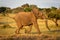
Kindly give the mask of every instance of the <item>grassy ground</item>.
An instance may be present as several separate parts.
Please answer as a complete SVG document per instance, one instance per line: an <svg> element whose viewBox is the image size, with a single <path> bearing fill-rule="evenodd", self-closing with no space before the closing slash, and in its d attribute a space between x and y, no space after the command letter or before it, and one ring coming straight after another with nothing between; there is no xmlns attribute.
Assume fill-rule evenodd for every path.
<svg viewBox="0 0 60 40"><path fill-rule="evenodd" d="M0 15L0 23L1 21L0 26L0 33L1 37L0 35L1 40L5 40L3 39L9 40L9 39L13 40L17 39L15 40L51 40L49 39L54 40L60 40L60 20L58 21L59 25L58 28L55 24L55 23L50 20L48 20L48 25L51 31L50 31L46 28L45 21L46 20L39 19L37 20L38 22L39 27L41 32L43 33L39 35L33 25L32 29L31 34L27 34L23 33L25 32L25 29L22 29L20 32L21 32L21 34L15 35L15 31L17 27L17 26L14 20L8 17L4 17ZM8 27L7 25L7 28L3 28L3 24L4 26L6 24L8 24L12 27ZM29 27L28 26L24 26L24 28L26 28L28 31ZM3 36L3 37L2 38L2 36ZM27 36L28 36L28 37L27 38Z"/></svg>

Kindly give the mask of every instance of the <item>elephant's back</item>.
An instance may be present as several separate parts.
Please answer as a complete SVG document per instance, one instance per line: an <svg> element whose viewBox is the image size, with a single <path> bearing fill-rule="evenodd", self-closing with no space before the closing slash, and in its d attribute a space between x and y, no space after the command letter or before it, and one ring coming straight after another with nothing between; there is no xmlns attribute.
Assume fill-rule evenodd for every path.
<svg viewBox="0 0 60 40"><path fill-rule="evenodd" d="M17 14L15 18L15 19L21 23L23 25L27 25L32 23L32 16L31 12L21 12Z"/></svg>

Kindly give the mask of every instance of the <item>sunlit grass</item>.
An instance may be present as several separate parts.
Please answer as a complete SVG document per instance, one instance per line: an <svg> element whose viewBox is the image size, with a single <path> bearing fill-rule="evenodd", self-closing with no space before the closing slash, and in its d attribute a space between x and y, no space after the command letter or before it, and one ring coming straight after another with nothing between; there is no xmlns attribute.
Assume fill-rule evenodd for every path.
<svg viewBox="0 0 60 40"><path fill-rule="evenodd" d="M38 21L38 24L41 32L46 34L50 34L54 35L52 34L56 35L60 35L60 32L58 31L55 30L60 30L60 25L57 27L53 21L49 20L48 21L48 25L51 31L50 31L46 28L45 21L45 20L40 19L36 20ZM3 17L3 20L2 18L0 22L5 22L5 23L10 25L12 28L7 27L5 28L4 28L1 26L2 24L0 26L1 27L3 28L0 28L0 35L7 35L14 34L17 27L16 22L15 23L14 19L7 17ZM37 32L34 26L33 25L31 33L33 34L37 33ZM25 29L21 29L20 33L21 31L21 34L25 34L24 31L25 33ZM28 31L29 29L29 27L27 26L23 27L26 28ZM60 24L60 20L58 23ZM11 17L13 15L12 13ZM3 23L3 25L4 25L4 24ZM14 28L13 29L13 27L14 27Z"/></svg>

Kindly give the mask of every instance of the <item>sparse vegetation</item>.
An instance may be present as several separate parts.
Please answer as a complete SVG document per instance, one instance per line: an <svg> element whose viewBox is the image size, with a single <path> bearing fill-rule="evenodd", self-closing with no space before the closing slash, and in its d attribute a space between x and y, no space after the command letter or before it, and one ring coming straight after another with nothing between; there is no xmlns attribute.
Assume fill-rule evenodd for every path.
<svg viewBox="0 0 60 40"><path fill-rule="evenodd" d="M10 18L2 18L2 17L6 17L7 12L8 14L11 14L12 13L13 15L10 15L13 16L15 13L18 13L18 12L30 12L33 8L36 8L39 9L39 11L42 11L45 14L45 16L47 16L47 23L46 23L49 28L51 31L54 31L54 32L51 32L47 30L46 26L45 26L45 20L44 19L38 19L38 24L39 24L39 27L42 33L48 34L51 35L52 34L52 35L58 35L59 37L56 37L56 40L60 40L60 9L55 7L51 7L51 8L38 8L37 5L29 5L29 4L24 4L24 5L22 5L21 7L17 7L17 8L12 9L8 7L0 7L0 15L2 14L3 16L0 16L0 19L1 19L0 22L1 22L1 20L2 20L3 22L6 21L6 20L2 20L2 19L7 19L7 22L10 22L13 21L12 23L5 24L2 28L0 28L0 35L5 35L6 34L6 35L14 34L14 31L15 31L16 27L13 29L12 26L16 26L16 24L14 24L15 23L15 21L13 21L13 19L10 19ZM36 40L37 37L35 38L35 36L33 37L34 39L32 39L32 37L30 37L26 39L25 37L22 37L22 39L21 38L20 36L15 38L18 39L18 40L21 39L21 40L24 40L24 39L28 40L28 39L31 39L31 40ZM50 38L50 39L47 40L55 40L53 38L52 39L49 36L42 36L42 40L46 39L46 38ZM31 32L33 34L33 32L36 32L36 30L34 29L34 26ZM11 39L11 40L14 40L13 37L11 38L11 37L7 38L7 40L10 40ZM21 32L24 34L24 30L22 29ZM30 29L27 26L26 29ZM37 38L40 39L40 36ZM0 23L0 25L4 25ZM57 30L57 31L54 31L54 30ZM9 25L9 24L11 24ZM2 29L2 28L4 28ZM43 38L45 38L43 39ZM13 14L14 13L14 14ZM0 26L1 27L1 26ZM58 31L59 30L59 31ZM57 32L58 31L58 32ZM4 40L5 40L5 39Z"/></svg>

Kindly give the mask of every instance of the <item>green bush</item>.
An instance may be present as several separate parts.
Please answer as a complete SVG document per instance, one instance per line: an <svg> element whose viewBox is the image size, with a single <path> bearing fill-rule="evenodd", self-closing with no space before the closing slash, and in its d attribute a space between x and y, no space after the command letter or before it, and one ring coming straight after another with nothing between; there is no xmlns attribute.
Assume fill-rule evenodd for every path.
<svg viewBox="0 0 60 40"><path fill-rule="evenodd" d="M58 19L60 19L60 14L56 13L56 14L55 18Z"/></svg>
<svg viewBox="0 0 60 40"><path fill-rule="evenodd" d="M25 12L29 12L33 9L29 8L24 8L24 9Z"/></svg>
<svg viewBox="0 0 60 40"><path fill-rule="evenodd" d="M49 13L48 16L50 18L55 18L55 14L53 13Z"/></svg>

